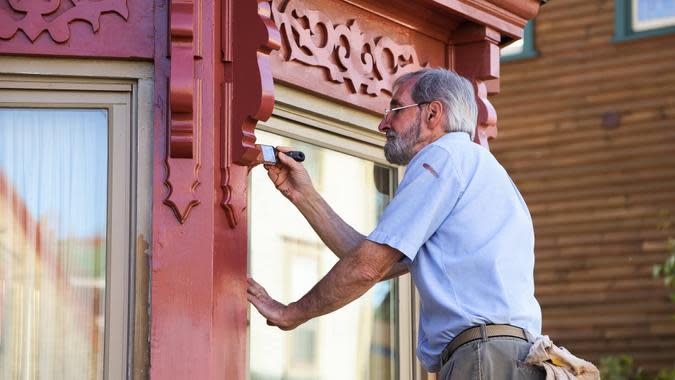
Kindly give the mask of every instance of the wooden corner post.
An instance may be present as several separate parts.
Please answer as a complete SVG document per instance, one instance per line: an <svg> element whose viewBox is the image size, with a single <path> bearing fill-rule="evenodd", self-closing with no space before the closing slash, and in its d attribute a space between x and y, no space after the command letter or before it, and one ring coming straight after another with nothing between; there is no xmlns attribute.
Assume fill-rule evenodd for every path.
<svg viewBox="0 0 675 380"><path fill-rule="evenodd" d="M478 107L478 117L476 133L474 141L489 149L488 139L497 137L497 115L495 109L488 99L488 95L497 94L500 65L500 51L499 47L500 35L496 30L484 25L468 23L458 28L453 34L453 69L459 74L467 78L473 83Z"/></svg>

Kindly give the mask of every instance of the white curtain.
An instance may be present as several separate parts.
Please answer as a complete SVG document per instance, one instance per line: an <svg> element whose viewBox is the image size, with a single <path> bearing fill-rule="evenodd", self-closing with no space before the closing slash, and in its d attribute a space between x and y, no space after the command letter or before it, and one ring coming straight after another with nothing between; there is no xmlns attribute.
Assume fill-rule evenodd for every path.
<svg viewBox="0 0 675 380"><path fill-rule="evenodd" d="M97 379L103 377L107 211L108 187L108 118L106 109L40 109L0 108L0 379Z"/></svg>

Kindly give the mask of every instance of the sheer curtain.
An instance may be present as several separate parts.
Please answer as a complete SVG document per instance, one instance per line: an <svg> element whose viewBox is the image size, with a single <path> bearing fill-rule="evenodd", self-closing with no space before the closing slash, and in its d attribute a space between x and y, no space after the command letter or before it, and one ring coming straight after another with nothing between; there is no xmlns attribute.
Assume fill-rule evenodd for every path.
<svg viewBox="0 0 675 380"><path fill-rule="evenodd" d="M108 185L108 115L105 109L56 109L0 108L0 379L97 379L103 377L105 314L106 241Z"/></svg>

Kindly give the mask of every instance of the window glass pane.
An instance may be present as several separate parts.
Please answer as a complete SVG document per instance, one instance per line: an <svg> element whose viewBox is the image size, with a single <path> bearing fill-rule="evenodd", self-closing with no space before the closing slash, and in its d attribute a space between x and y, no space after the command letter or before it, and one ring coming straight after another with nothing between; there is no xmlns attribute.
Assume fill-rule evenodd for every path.
<svg viewBox="0 0 675 380"><path fill-rule="evenodd" d="M639 31L655 29L672 25L675 25L675 1L671 0L633 0L633 29Z"/></svg>
<svg viewBox="0 0 675 380"><path fill-rule="evenodd" d="M391 280L378 284L361 298L334 313L310 321L288 333L266 325L264 320L254 308L251 312L250 345L250 378L256 379L398 379L398 328L397 281ZM338 260L325 246L294 206L279 194L269 180L263 167L252 170L249 203L250 220L250 273L277 299L286 303L295 301L307 292ZM305 165L317 189L341 217L361 233L368 234L375 226L392 193L393 179L392 170L369 161L269 133L256 132L262 144L291 146L306 153Z"/></svg>
<svg viewBox="0 0 675 380"><path fill-rule="evenodd" d="M522 39L517 40L505 47L501 48L500 52L501 56L510 56L519 54L523 52L524 44L524 39L527 37L523 37Z"/></svg>
<svg viewBox="0 0 675 380"><path fill-rule="evenodd" d="M76 109L22 109L0 108L0 234L0 379L98 379L103 377L103 359L105 312L108 116L106 110Z"/></svg>

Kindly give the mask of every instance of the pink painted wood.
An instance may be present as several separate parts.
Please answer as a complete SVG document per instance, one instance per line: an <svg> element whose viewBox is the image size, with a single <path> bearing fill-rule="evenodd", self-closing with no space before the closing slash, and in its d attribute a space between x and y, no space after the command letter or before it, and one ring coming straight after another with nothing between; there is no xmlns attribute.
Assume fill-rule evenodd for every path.
<svg viewBox="0 0 675 380"><path fill-rule="evenodd" d="M495 110L488 98L488 89L487 84L491 81L496 82L499 78L500 53L498 44L500 40L500 34L489 26L467 23L458 28L453 35L453 69L458 73L468 78L473 82L478 110L478 118L476 134L474 141L489 149L488 139L497 137L497 115Z"/></svg>
<svg viewBox="0 0 675 380"><path fill-rule="evenodd" d="M170 6L170 21L169 26L171 59L170 64L168 117L169 121L168 152L166 163L168 169L165 184L170 191L163 203L169 206L181 224L186 222L192 209L201 202L196 195L196 190L199 185L199 171L201 164L200 146L201 138L201 115L199 111L202 106L201 79L195 72L196 60L200 58L198 50L202 40L199 33L200 21L196 16L199 12L198 7L200 3L173 0Z"/></svg>
<svg viewBox="0 0 675 380"><path fill-rule="evenodd" d="M221 167L223 174L222 180L223 200L221 204L225 210L231 227L236 227L246 208L247 182L239 183L237 187L231 185L233 177L246 177L250 166L256 164L259 152L255 145L255 128L258 120L267 120L271 114L274 104L274 85L268 55L274 50L278 50L281 42L279 31L272 21L270 5L267 1L259 0L256 5L250 2L240 2L230 5L234 16L231 20L233 33L241 37L234 40L230 39L223 41L223 52L231 51L236 60L232 66L232 77L224 82L222 94L224 115L223 152Z"/></svg>
<svg viewBox="0 0 675 380"><path fill-rule="evenodd" d="M269 5L266 1L205 0L201 2L203 18L194 33L201 33L202 59L194 61L194 68L174 67L174 54L167 60L166 43L162 44L161 36L167 37L168 30L158 36L156 58L157 93L155 102L159 117L156 121L153 220L151 376L157 379L246 379L247 311L246 291L247 251L246 188L249 166L257 155L254 132L257 121L270 116L274 102L272 76L266 59L271 49L278 47L278 32L271 21ZM161 111L161 105L168 102L172 91L166 86L168 76L183 75L186 80L190 74L202 85L193 87L192 111L195 122L192 158L171 158L170 115ZM201 202L182 223L174 215L174 211L157 201L166 198L168 189L161 187L164 178L190 183L195 169L199 169L199 186L193 189L194 197ZM190 111L188 100L182 92L177 97L186 112ZM190 86L178 86L179 91L189 91ZM201 167L193 166L193 160L199 160Z"/></svg>
<svg viewBox="0 0 675 380"><path fill-rule="evenodd" d="M0 3L0 54L20 54L24 55L132 58L152 59L154 55L153 42L153 33L154 23L152 10L154 0L136 0L128 2L124 0L85 0L73 2L62 0L39 1L35 0L7 0L7 5Z"/></svg>

